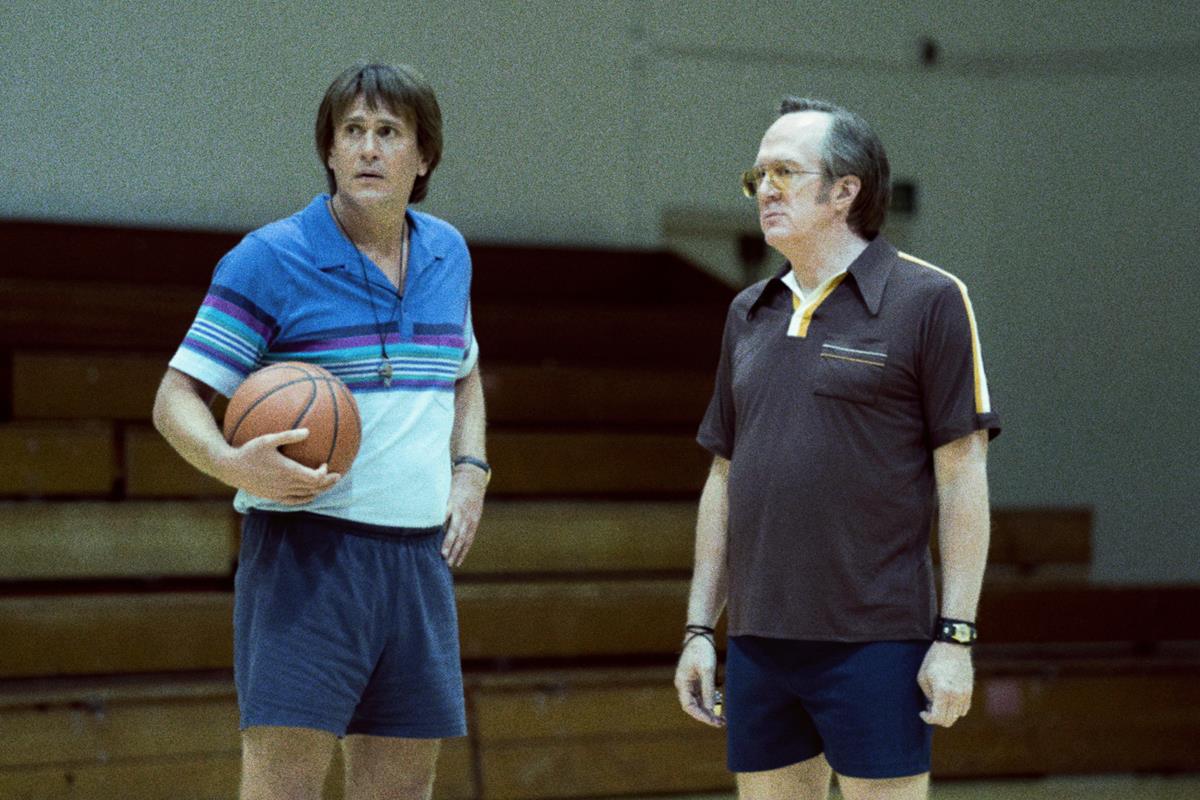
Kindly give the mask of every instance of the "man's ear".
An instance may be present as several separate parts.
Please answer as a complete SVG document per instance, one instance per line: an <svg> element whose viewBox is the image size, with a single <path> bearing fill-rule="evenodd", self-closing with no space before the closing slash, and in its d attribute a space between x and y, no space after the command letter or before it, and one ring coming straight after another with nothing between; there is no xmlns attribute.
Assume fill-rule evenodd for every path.
<svg viewBox="0 0 1200 800"><path fill-rule="evenodd" d="M840 208L848 209L853 203L862 188L861 180L858 176L852 175L847 175L838 179L835 185L832 197L833 202Z"/></svg>

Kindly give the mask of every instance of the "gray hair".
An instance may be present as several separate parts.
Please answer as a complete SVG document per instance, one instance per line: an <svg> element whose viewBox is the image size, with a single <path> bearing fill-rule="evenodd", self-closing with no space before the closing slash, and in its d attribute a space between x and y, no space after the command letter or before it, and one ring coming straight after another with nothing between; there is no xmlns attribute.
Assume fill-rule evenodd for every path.
<svg viewBox="0 0 1200 800"><path fill-rule="evenodd" d="M828 114L833 118L822 143L821 164L825 186L830 185L841 176L854 175L860 179L861 188L848 213L847 224L857 234L867 240L874 239L885 222L891 196L890 166L884 146L867 123L855 113L826 101L787 95L779 106L779 116L795 112L812 111Z"/></svg>

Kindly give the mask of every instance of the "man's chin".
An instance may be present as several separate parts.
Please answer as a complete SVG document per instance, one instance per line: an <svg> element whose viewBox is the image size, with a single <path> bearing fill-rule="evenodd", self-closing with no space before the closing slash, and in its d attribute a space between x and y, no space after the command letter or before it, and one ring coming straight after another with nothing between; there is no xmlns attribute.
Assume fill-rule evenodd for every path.
<svg viewBox="0 0 1200 800"><path fill-rule="evenodd" d="M767 224L763 229L764 241L770 246L777 248L787 240L787 231L786 226L780 225L773 225Z"/></svg>
<svg viewBox="0 0 1200 800"><path fill-rule="evenodd" d="M345 191L346 199L351 200L356 204L365 206L390 203L395 199L396 193L392 187L381 185L363 185L360 181L356 186L353 182Z"/></svg>

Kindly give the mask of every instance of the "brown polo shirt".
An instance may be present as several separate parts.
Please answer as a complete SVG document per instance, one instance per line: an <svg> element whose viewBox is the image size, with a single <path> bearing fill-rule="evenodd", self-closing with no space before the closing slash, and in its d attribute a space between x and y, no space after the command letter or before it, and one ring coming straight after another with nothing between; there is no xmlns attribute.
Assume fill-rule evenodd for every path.
<svg viewBox="0 0 1200 800"><path fill-rule="evenodd" d="M928 538L936 508L933 449L983 428L997 436L1000 422L991 408L973 313L965 285L947 272L898 251L878 236L792 331L793 295L778 276L755 284L737 295L728 312L714 393L697 437L702 446L729 461L729 634L813 640L860 641L931 638L937 608Z"/></svg>

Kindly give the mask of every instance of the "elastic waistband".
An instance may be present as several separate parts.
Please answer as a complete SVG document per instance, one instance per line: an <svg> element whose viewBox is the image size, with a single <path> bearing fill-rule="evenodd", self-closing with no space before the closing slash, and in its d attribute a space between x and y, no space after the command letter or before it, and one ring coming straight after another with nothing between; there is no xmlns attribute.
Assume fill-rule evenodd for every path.
<svg viewBox="0 0 1200 800"><path fill-rule="evenodd" d="M304 511L289 512L269 511L251 509L247 515L262 518L281 521L301 520L316 523L341 533L383 540L410 540L434 536L443 533L444 525L420 528L389 526L379 525Z"/></svg>

